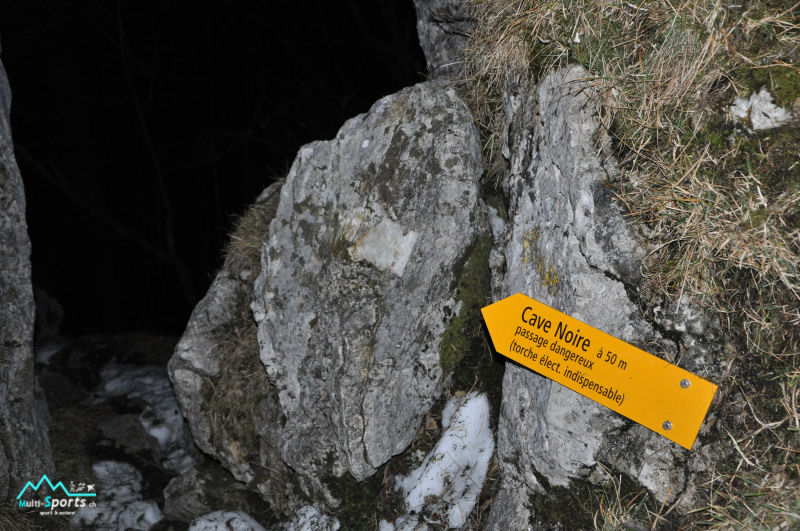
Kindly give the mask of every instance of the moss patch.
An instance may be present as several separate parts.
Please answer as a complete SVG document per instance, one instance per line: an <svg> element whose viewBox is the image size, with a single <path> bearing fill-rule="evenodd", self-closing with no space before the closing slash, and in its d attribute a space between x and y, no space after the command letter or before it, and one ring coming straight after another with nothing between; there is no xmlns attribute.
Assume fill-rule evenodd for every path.
<svg viewBox="0 0 800 531"><path fill-rule="evenodd" d="M382 515L387 509L382 491L383 487L386 465L384 465L372 476L361 482L356 481L348 471L340 478L331 477L326 482L333 495L341 500L340 506L331 512L338 519L342 529L353 530L375 530Z"/></svg>
<svg viewBox="0 0 800 531"><path fill-rule="evenodd" d="M789 67L775 66L767 68L753 68L747 69L741 79L747 87L754 91L760 90L761 87L766 87L773 96L776 105L788 108L795 104L800 97L800 73Z"/></svg>
<svg viewBox="0 0 800 531"><path fill-rule="evenodd" d="M332 249L331 254L337 258L341 260L350 260L351 258L349 249L350 245L348 241L342 237L340 237L335 240Z"/></svg>
<svg viewBox="0 0 800 531"><path fill-rule="evenodd" d="M456 299L461 305L458 315L453 318L443 334L440 345L440 365L445 375L453 371L468 351L480 345L482 320L480 309L485 304L490 292L490 281L491 275L488 263L492 243L488 234L478 235L464 254L465 259L463 267L456 269L457 284L455 287Z"/></svg>

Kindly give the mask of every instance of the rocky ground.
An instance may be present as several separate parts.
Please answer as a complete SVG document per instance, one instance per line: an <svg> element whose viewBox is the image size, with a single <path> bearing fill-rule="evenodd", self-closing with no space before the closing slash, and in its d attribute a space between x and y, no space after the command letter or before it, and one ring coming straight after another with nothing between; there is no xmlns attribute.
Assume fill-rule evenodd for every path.
<svg viewBox="0 0 800 531"><path fill-rule="evenodd" d="M98 492L98 509L79 511L73 518L50 516L37 519L46 529L74 527L106 529L113 528L185 530L196 516L216 510L242 511L265 525L278 522L268 504L241 486L215 461L203 457L190 441L167 376L166 363L173 351L177 338L143 332L117 335L92 335L72 339L54 338L38 348L37 374L49 405L51 444L56 465L55 477L64 482L95 484Z"/></svg>

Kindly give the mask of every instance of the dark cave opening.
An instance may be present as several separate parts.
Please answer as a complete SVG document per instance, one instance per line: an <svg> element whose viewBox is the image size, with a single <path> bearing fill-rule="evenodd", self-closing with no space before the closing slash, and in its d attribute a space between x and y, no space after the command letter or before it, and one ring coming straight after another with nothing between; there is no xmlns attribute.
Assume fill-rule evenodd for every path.
<svg viewBox="0 0 800 531"><path fill-rule="evenodd" d="M12 89L12 124L16 153L26 190L28 229L32 239L33 286L47 291L65 307L64 333L117 332L141 329L179 334L222 261L221 253L233 219L269 184L286 173L299 146L316 139L331 139L345 120L367 110L376 99L424 79L425 62L417 40L413 3L409 0L375 3L353 0L342 2L165 2L154 0L131 2L71 2L64 0L16 0L0 6L2 57Z"/></svg>

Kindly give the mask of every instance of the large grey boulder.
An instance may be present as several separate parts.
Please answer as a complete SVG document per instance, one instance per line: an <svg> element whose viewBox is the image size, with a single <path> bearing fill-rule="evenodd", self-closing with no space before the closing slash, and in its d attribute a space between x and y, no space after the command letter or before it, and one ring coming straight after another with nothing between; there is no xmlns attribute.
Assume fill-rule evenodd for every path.
<svg viewBox="0 0 800 531"><path fill-rule="evenodd" d="M479 198L479 178L482 172L479 137L467 109L453 90L429 81L380 100L367 113L347 121L332 141L311 143L301 149L282 188L279 206L262 253L263 268L255 286L254 312L263 362L286 421L280 436L280 459L296 473L303 493L334 506L339 503L337 488L343 479L363 480L410 443L424 415L438 397L459 353L440 348L442 334L461 307L454 290L473 242L487 231L486 215Z"/></svg>
<svg viewBox="0 0 800 531"><path fill-rule="evenodd" d="M9 116L11 100L11 93L4 68L0 62L0 477L0 497L15 497L27 481L38 481L41 475L53 471L47 424L48 420L47 406L42 393L35 381L33 360L34 300L31 282L30 245L25 216L25 200L23 184L14 156Z"/></svg>
<svg viewBox="0 0 800 531"><path fill-rule="evenodd" d="M644 253L603 182L616 175L615 163L608 153L608 140L598 127L597 109L585 71L577 65L548 74L537 86L507 87L504 103L508 128L504 152L510 163L510 176L504 187L509 199L507 231L493 252L493 301L521 292L652 353L668 356L677 346L663 337L646 321L626 291L639 283L639 265ZM503 384L503 399L498 426L498 448L502 477L501 491L495 499L488 529L522 529L539 520L530 498L556 487L572 488L574 482L602 483L609 478L600 462L645 487L659 500L669 500L684 508L693 504L694 488L688 452L649 430L546 378L516 364L507 364ZM703 350L686 348L681 365L708 378Z"/></svg>
<svg viewBox="0 0 800 531"><path fill-rule="evenodd" d="M465 70L462 58L464 49L475 26L475 21L472 15L470 4L462 0L414 0L417 17L417 30L420 43L426 58L428 75L432 78L455 78Z"/></svg>
<svg viewBox="0 0 800 531"><path fill-rule="evenodd" d="M170 377L197 446L285 514L298 509L306 498L336 506L346 481L363 480L410 443L424 415L436 401L461 353L442 337L468 304L461 304L458 285L472 268L470 258L488 242L487 216L479 195L479 179L482 171L478 133L464 104L452 89L430 81L379 100L367 113L349 120L332 141L311 143L301 149L285 181L266 189L250 213L260 213L246 234L233 234L234 244L256 250L261 262L239 258L232 250L203 300L197 306L169 364ZM446 336L459 337L460 328Z"/></svg>

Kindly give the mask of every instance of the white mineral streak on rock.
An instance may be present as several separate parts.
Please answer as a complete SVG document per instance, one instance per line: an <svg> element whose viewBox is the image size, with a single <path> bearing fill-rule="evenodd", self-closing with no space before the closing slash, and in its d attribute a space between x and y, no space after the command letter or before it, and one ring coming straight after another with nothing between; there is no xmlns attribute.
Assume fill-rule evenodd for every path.
<svg viewBox="0 0 800 531"><path fill-rule="evenodd" d="M366 260L374 265L379 269L385 271L390 271L399 277L402 277L407 263L410 257L417 238L417 232L405 229L401 225L385 218L376 225L366 230L366 234L357 240L354 245L350 248L352 257L357 260L361 259Z"/></svg>
<svg viewBox="0 0 800 531"><path fill-rule="evenodd" d="M505 232L505 223L497 211L494 207L489 206L488 208L490 225L492 233L494 240L498 240L502 237Z"/></svg>

